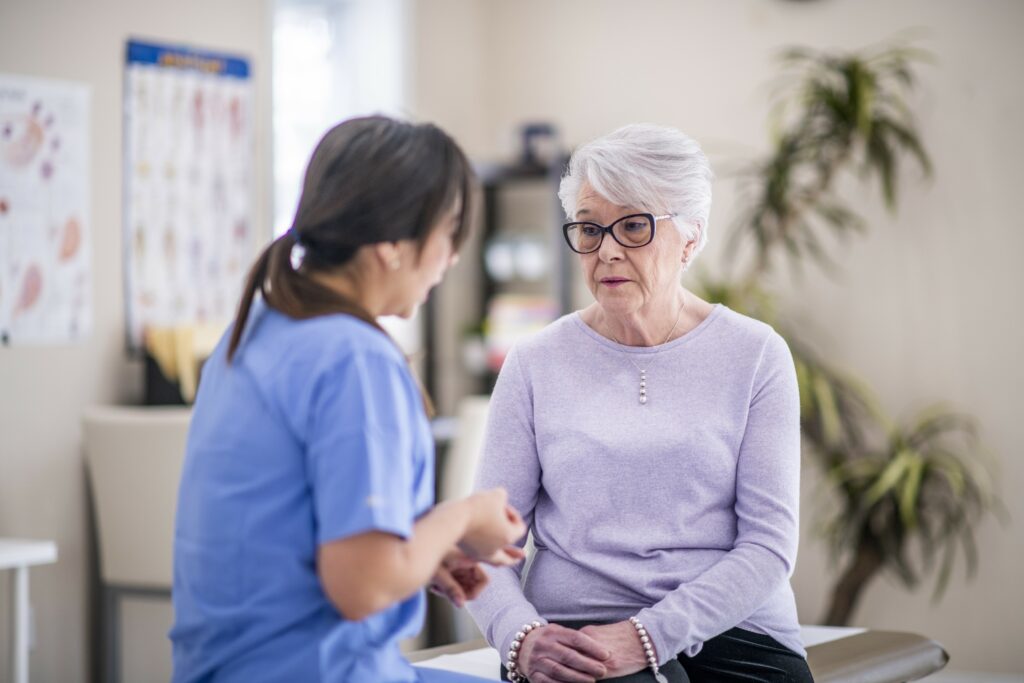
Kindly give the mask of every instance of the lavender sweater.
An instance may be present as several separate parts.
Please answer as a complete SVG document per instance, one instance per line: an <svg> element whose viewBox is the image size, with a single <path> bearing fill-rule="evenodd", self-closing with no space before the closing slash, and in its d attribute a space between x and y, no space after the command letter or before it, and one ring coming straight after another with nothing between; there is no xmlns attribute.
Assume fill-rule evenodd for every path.
<svg viewBox="0 0 1024 683"><path fill-rule="evenodd" d="M477 488L504 486L530 526L537 550L522 582L522 567L490 570L491 584L468 608L492 646L504 654L520 625L533 620L618 621L636 615L649 631L662 664L680 653L697 654L705 641L735 626L770 636L804 656L790 579L797 555L800 451L799 398L792 357L784 340L768 326L720 305L694 330L660 347L636 348L619 345L591 329L573 312L512 349L503 367L493 394ZM639 372L630 361L647 370L647 404L639 404Z"/></svg>

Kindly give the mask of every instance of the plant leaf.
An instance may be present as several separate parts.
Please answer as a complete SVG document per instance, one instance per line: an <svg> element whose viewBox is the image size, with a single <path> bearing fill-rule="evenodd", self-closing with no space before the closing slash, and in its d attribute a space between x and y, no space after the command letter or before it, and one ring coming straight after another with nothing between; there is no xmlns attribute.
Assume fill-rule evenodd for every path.
<svg viewBox="0 0 1024 683"><path fill-rule="evenodd" d="M909 467L912 457L908 451L901 451L887 465L878 478L864 494L863 505L870 508L883 497L894 489Z"/></svg>
<svg viewBox="0 0 1024 683"><path fill-rule="evenodd" d="M900 515L904 526L908 529L915 529L918 525L918 519L917 510L919 501L918 496L925 464L921 458L915 457L909 465L903 483L899 498Z"/></svg>

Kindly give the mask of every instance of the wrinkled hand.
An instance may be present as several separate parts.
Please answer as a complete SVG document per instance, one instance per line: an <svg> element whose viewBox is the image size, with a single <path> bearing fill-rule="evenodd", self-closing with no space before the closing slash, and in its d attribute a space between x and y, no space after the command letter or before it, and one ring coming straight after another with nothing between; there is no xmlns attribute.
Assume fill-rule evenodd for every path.
<svg viewBox="0 0 1024 683"><path fill-rule="evenodd" d="M623 621L607 625L586 626L579 631L588 636L600 646L609 651L611 655L604 663L607 669L607 677L611 678L629 675L643 669L648 666L643 647L636 629L630 621Z"/></svg>
<svg viewBox="0 0 1024 683"><path fill-rule="evenodd" d="M556 624L550 624L530 631L524 639L519 652L518 662L520 669L531 683L592 683L609 675L605 660L611 656L610 651L582 632L560 626Z"/></svg>
<svg viewBox="0 0 1024 683"><path fill-rule="evenodd" d="M459 550L454 550L445 557L431 581L428 588L433 592L448 599L457 607L463 607L467 601L477 598L486 586L488 582L488 577L477 561L467 556Z"/></svg>

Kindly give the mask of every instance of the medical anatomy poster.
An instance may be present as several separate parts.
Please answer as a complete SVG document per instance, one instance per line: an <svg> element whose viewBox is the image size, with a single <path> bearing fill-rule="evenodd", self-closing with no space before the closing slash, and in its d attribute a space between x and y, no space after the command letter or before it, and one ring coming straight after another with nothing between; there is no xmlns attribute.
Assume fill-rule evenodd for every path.
<svg viewBox="0 0 1024 683"><path fill-rule="evenodd" d="M245 59L222 54L132 41L127 44L124 99L125 175L124 247L126 276L126 316L129 349L140 348L145 327L226 323L232 317L247 267L253 256L254 154L253 96L249 65Z"/></svg>
<svg viewBox="0 0 1024 683"><path fill-rule="evenodd" d="M0 344L68 343L84 338L91 330L90 228L89 201L89 91L85 85L0 74Z"/></svg>

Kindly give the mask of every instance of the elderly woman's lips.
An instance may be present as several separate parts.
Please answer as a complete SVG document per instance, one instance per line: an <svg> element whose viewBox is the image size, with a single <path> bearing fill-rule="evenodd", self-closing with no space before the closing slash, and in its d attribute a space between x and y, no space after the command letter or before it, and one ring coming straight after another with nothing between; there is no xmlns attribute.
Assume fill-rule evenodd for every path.
<svg viewBox="0 0 1024 683"><path fill-rule="evenodd" d="M603 284L610 287L616 287L630 281L628 279L620 278L603 278L599 281Z"/></svg>

